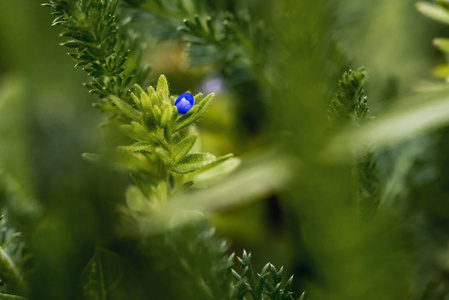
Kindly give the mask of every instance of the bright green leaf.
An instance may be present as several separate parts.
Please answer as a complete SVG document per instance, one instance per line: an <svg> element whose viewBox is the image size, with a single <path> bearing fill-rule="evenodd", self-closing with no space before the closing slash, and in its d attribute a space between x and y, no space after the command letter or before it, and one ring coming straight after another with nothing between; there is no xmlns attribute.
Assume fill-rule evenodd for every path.
<svg viewBox="0 0 449 300"><path fill-rule="evenodd" d="M162 113L162 112L158 105L157 107L156 105L154 106L153 107L153 112L156 124L159 126L161 125Z"/></svg>
<svg viewBox="0 0 449 300"><path fill-rule="evenodd" d="M219 158L214 162L195 172L188 174L188 175L192 174L191 179L192 177L193 185L190 187L197 188L204 188L209 186L218 182L224 178L236 169L240 164L240 159L228 155Z"/></svg>
<svg viewBox="0 0 449 300"><path fill-rule="evenodd" d="M169 103L165 102L162 106L161 122L161 126L162 128L166 126L170 120L170 119L172 115L172 107Z"/></svg>
<svg viewBox="0 0 449 300"><path fill-rule="evenodd" d="M173 107L175 105L176 99L175 97L171 96L169 98L169 102Z"/></svg>
<svg viewBox="0 0 449 300"><path fill-rule="evenodd" d="M159 92L160 91L162 91L162 96L163 94L164 98L168 99L169 92L168 83L166 77L163 75L161 75L158 80L157 84L157 88L155 89Z"/></svg>
<svg viewBox="0 0 449 300"><path fill-rule="evenodd" d="M438 66L433 69L433 75L440 78L445 79L449 77L449 65L447 64L443 64Z"/></svg>
<svg viewBox="0 0 449 300"><path fill-rule="evenodd" d="M131 126L134 132L139 135L142 139L149 140L151 140L149 133L145 128L145 127L140 124L141 123L135 122L131 122Z"/></svg>
<svg viewBox="0 0 449 300"><path fill-rule="evenodd" d="M192 172L201 168L215 161L217 159L212 154L206 153L194 153L192 154L188 154L171 166L169 166L169 170L177 173L184 174Z"/></svg>
<svg viewBox="0 0 449 300"><path fill-rule="evenodd" d="M201 93L198 94L194 96L195 103L200 103L203 98L203 94Z"/></svg>
<svg viewBox="0 0 449 300"><path fill-rule="evenodd" d="M174 129L174 132L176 132L185 128L190 125L197 120L197 118L196 114L195 114L199 107L198 105L194 105L186 114L181 117L176 121L176 125Z"/></svg>
<svg viewBox="0 0 449 300"><path fill-rule="evenodd" d="M161 98L160 98L158 93L155 92L151 94L150 98L152 105L157 106L161 105L162 103L162 102Z"/></svg>
<svg viewBox="0 0 449 300"><path fill-rule="evenodd" d="M155 90L153 86L149 86L148 89L148 94L150 98L155 92ZM142 92L143 94L143 91Z"/></svg>
<svg viewBox="0 0 449 300"><path fill-rule="evenodd" d="M350 159L349 153L357 153L365 148L369 145L370 149L374 151L400 143L415 137L449 125L449 98L446 90L437 92L422 94L399 101L397 106L382 116L366 123L362 128L352 129L348 129L337 135L330 143L324 154L327 157L333 159Z"/></svg>
<svg viewBox="0 0 449 300"><path fill-rule="evenodd" d="M133 93L131 93L131 97L136 105L139 107L141 106L141 102L139 98Z"/></svg>
<svg viewBox="0 0 449 300"><path fill-rule="evenodd" d="M113 95L109 95L111 96L109 97L114 104L126 115L135 121L140 121L140 112L135 109L130 105L124 101L117 97Z"/></svg>
<svg viewBox="0 0 449 300"><path fill-rule="evenodd" d="M119 146L118 148L122 150L127 151L136 152L146 150L149 148L150 148L156 144L142 142L138 142L131 145L125 146Z"/></svg>
<svg viewBox="0 0 449 300"><path fill-rule="evenodd" d="M429 3L427 2L419 2L415 5L419 11L426 16L442 23L449 24L449 12L442 7L438 5Z"/></svg>
<svg viewBox="0 0 449 300"><path fill-rule="evenodd" d="M264 195L283 188L287 183L290 176L290 170L292 161L289 161L289 167L283 160L265 155L249 165L241 168L231 176L224 179L218 184L206 189L199 189L191 193L186 193L161 205L158 210L153 216L151 220L145 219L144 228L142 228L147 234L154 234L163 231L167 229L171 218L176 212L187 210L193 210L205 213L221 210L222 209L244 204L257 199L263 199ZM296 170L301 166L297 165Z"/></svg>
<svg viewBox="0 0 449 300"><path fill-rule="evenodd" d="M165 164L169 166L173 164L173 161L172 161L168 152L168 151L162 148L156 148L155 151L164 162Z"/></svg>
<svg viewBox="0 0 449 300"><path fill-rule="evenodd" d="M129 208L134 211L145 212L151 212L151 204L148 199L144 196L142 192L137 186L133 185L132 185L127 188L125 195L126 199L126 202Z"/></svg>
<svg viewBox="0 0 449 300"><path fill-rule="evenodd" d="M136 84L134 84L133 89L135 94L139 95L144 92L142 88L141 89L140 85Z"/></svg>
<svg viewBox="0 0 449 300"><path fill-rule="evenodd" d="M143 92L139 95L141 95L141 99L142 107L144 111L150 111L152 107L152 103L149 96L145 93Z"/></svg>
<svg viewBox="0 0 449 300"><path fill-rule="evenodd" d="M208 95L203 99L199 102L200 110L198 113L203 113L208 107L214 98L216 94L212 93Z"/></svg>
<svg viewBox="0 0 449 300"><path fill-rule="evenodd" d="M197 134L192 134L183 139L176 145L172 151L172 155L173 159L175 162L182 158L190 151L194 144L197 138Z"/></svg>
<svg viewBox="0 0 449 300"><path fill-rule="evenodd" d="M449 39L443 38L437 38L433 40L433 44L439 49L444 52L449 53Z"/></svg>

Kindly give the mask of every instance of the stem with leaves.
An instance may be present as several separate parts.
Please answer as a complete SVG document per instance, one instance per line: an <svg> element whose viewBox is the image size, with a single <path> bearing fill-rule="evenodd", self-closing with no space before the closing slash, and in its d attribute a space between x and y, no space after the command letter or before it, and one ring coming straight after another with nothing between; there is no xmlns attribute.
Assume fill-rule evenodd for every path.
<svg viewBox="0 0 449 300"><path fill-rule="evenodd" d="M118 0L107 1L101 0L72 1L62 0L52 0L42 5L49 6L56 17L52 24L64 27L61 36L69 38L66 42L60 44L73 50L69 55L77 62L75 66L81 66L92 79L90 83L84 84L89 88L91 93L97 94L100 98L104 99L112 95L124 97L126 101L130 100L128 90L136 83L141 83L149 73L149 68L142 65L142 51L143 47L137 36L132 37L126 23L117 21L116 12ZM100 104L100 108L106 109L107 105L104 101Z"/></svg>
<svg viewBox="0 0 449 300"><path fill-rule="evenodd" d="M231 154L217 157L209 153L193 151L197 138L193 125L206 111L214 98L214 94L193 96L195 104L184 114L180 113L174 97L170 95L168 82L164 75L160 76L156 86L145 90L139 85L147 72L147 68L141 68L140 47L135 39L130 38L124 23L118 24L116 16L117 0L89 0L81 1L51 0L47 5L57 17L53 24L65 27L62 35L71 39L62 44L75 50L71 55L93 80L87 85L92 93L98 94L102 101L100 108L111 115L106 124L119 129L129 142L119 146L113 151L112 164L129 173L138 187L128 194L134 201L137 193L143 196L145 205L129 207L133 212L143 214L143 218L151 218L154 207L187 188L194 186L198 181L231 172L238 164ZM265 267L261 276L255 275L250 262L250 256L245 253L239 261L244 270L235 286L231 282L231 259L226 262L223 241L217 238L209 225L204 226L203 220L199 223L192 222L182 226L175 226L163 234L163 243L146 249L163 250L161 262L168 258L168 253L174 254L168 263L161 266L165 271L169 262L177 268L182 269L182 273L166 274L170 278L176 278L181 274L189 274L174 282L186 287L173 293L183 293L196 286L191 299L198 299L198 295L204 295L203 299L216 299L215 295L224 295L229 299L244 299L248 291L256 299L272 299L280 300L293 299L289 290L292 282L292 277L281 289L282 267L278 272L270 263ZM105 290L96 290L99 285L86 285L86 295L93 297L104 294ZM86 272L87 278L95 278L95 261ZM230 32L235 33L235 28L219 22L214 25L224 26ZM255 43L241 43L251 56L255 52L247 47ZM151 242L153 237L141 236L141 243ZM189 33L197 30L190 23L186 22ZM217 168L233 160L232 167ZM230 294L221 293L224 283ZM85 154L86 158L97 158L97 155ZM202 32L197 32L199 38L208 38L212 36L201 36ZM237 44L243 37L237 34ZM207 253L207 259L197 253ZM271 274L271 283L266 279ZM230 16L229 22L235 20Z"/></svg>
<svg viewBox="0 0 449 300"><path fill-rule="evenodd" d="M118 147L120 154L124 157L132 176L143 191L148 191L147 197L156 198L158 202L165 201L169 196L171 191L179 191L194 184L196 176L217 167L231 158L233 154L217 157L209 153L191 151L197 139L197 134L189 132L189 127L203 115L213 100L215 94L209 94L203 98L203 94L197 94L194 98L196 104L192 106L188 112L183 115L178 114L178 109L175 105L175 98L170 95L167 81L165 76L161 75L155 88L150 86L146 92L139 86L135 84L134 91L131 95L133 106L120 98L111 94L110 101L115 104L115 121L123 133L131 140L132 144Z"/></svg>
<svg viewBox="0 0 449 300"><path fill-rule="evenodd" d="M337 127L341 127L350 124L354 127L360 127L368 118L369 110L367 104L367 99L364 89L364 83L367 77L366 71L363 67L356 71L350 70L344 73L338 85L338 90L332 100L328 111L329 117ZM362 205L364 211L368 211L374 209L378 206L379 202L377 167L374 157L374 153L370 150L366 150L358 156L356 165L359 189L357 199Z"/></svg>

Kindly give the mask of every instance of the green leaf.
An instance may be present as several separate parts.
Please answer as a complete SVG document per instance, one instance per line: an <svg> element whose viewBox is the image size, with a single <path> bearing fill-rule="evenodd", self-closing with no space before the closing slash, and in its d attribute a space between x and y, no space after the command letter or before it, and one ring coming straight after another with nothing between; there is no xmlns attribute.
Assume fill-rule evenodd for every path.
<svg viewBox="0 0 449 300"><path fill-rule="evenodd" d="M172 155L173 159L175 162L182 158L190 151L194 144L197 139L197 135L196 134L192 134L183 139L174 147L172 151Z"/></svg>
<svg viewBox="0 0 449 300"><path fill-rule="evenodd" d="M370 145L370 149L374 151L395 145L415 137L449 125L449 98L446 90L430 93L420 94L397 101L397 105L382 116L366 123L362 128L350 129L345 130L332 139L324 153L327 158L334 159L350 159L349 153L357 153Z"/></svg>
<svg viewBox="0 0 449 300"><path fill-rule="evenodd" d="M26 300L26 298L14 295L0 293L0 300Z"/></svg>
<svg viewBox="0 0 449 300"><path fill-rule="evenodd" d="M159 126L161 126L162 113L160 108L159 107L155 105L154 107L153 105L153 112L156 124Z"/></svg>
<svg viewBox="0 0 449 300"><path fill-rule="evenodd" d="M138 134L134 131L132 126L127 124L125 125L121 125L120 128L121 132L130 138L134 140L142 142L146 142L147 140L143 137Z"/></svg>
<svg viewBox="0 0 449 300"><path fill-rule="evenodd" d="M209 186L220 181L227 176L232 172L240 165L241 161L239 158L235 158L232 154L229 154L218 158L212 163L192 173L188 174L185 180L188 181L192 181L193 183L191 187L194 188L204 188Z"/></svg>
<svg viewBox="0 0 449 300"><path fill-rule="evenodd" d="M160 206L153 216L151 220L146 219L142 230L148 234L156 234L165 231L168 227L170 218L177 212L185 210L194 210L203 213L208 213L231 208L229 207L241 206L258 199L263 199L264 195L284 188L290 177L290 168L300 169L300 165L292 166L292 160L289 160L289 165L284 161L279 159L279 155L267 155L265 154L256 159L251 163L239 169L233 176L229 176L223 180L218 184L206 189L200 189L196 190L191 193L185 193L176 198L169 201Z"/></svg>
<svg viewBox="0 0 449 300"><path fill-rule="evenodd" d="M176 132L181 130L192 124L192 123L196 121L197 117L196 116L196 111L197 111L199 107L198 105L194 105L189 111L178 119L176 120L176 124L174 128L173 132Z"/></svg>
<svg viewBox="0 0 449 300"><path fill-rule="evenodd" d="M198 94L194 96L195 103L200 103L203 98L203 94L201 93Z"/></svg>
<svg viewBox="0 0 449 300"><path fill-rule="evenodd" d="M172 109L172 113L170 123L170 125L175 124L176 121L178 117L178 111L176 106L173 106Z"/></svg>
<svg viewBox="0 0 449 300"><path fill-rule="evenodd" d="M217 159L212 154L206 153L194 153L192 154L188 154L171 166L167 167L170 171L182 174L186 174L192 172L201 168L215 161Z"/></svg>
<svg viewBox="0 0 449 300"><path fill-rule="evenodd" d="M263 289L265 285L266 280L269 275L268 268L270 267L270 263L267 263L264 267L260 273L259 281L256 289L256 293L259 295L261 295L263 291Z"/></svg>
<svg viewBox="0 0 449 300"><path fill-rule="evenodd" d="M152 208L150 201L149 201L138 187L134 185L132 185L127 188L125 195L126 199L126 202L129 208L134 211L145 212L151 212L151 208Z"/></svg>
<svg viewBox="0 0 449 300"><path fill-rule="evenodd" d="M155 93L151 94L150 99L153 106L158 106L162 104L162 101L160 97L158 96L161 94L154 92Z"/></svg>
<svg viewBox="0 0 449 300"><path fill-rule="evenodd" d="M423 14L428 17L442 23L449 24L449 12L445 9L442 7L438 5L425 2L418 2L416 5L417 9Z"/></svg>
<svg viewBox="0 0 449 300"><path fill-rule="evenodd" d="M154 137L149 134L149 133L140 123L136 122L132 122L131 125L121 125L120 128L123 133L129 137L137 141L142 142L148 142L153 143L157 141Z"/></svg>
<svg viewBox="0 0 449 300"><path fill-rule="evenodd" d="M158 80L157 85L156 91L162 91L166 98L168 99L169 90L168 85L168 83L166 77L163 75L161 75Z"/></svg>
<svg viewBox="0 0 449 300"><path fill-rule="evenodd" d="M162 148L156 148L155 151L155 153L159 155L159 156L164 162L167 166L169 166L173 164L173 161L171 159L168 151Z"/></svg>
<svg viewBox="0 0 449 300"><path fill-rule="evenodd" d="M142 107L144 111L150 111L152 107L152 103L149 96L145 93L143 92L140 94L141 96L140 100L141 98Z"/></svg>
<svg viewBox="0 0 449 300"><path fill-rule="evenodd" d="M151 97L155 92L155 90L153 86L149 86L148 89L148 96ZM143 94L143 91L142 92Z"/></svg>
<svg viewBox="0 0 449 300"><path fill-rule="evenodd" d="M172 114L172 107L170 103L165 102L162 106L161 123L161 127L164 128L169 122L171 118Z"/></svg>
<svg viewBox="0 0 449 300"><path fill-rule="evenodd" d="M443 64L434 68L432 72L434 76L440 78L445 79L449 77L449 65L447 64Z"/></svg>
<svg viewBox="0 0 449 300"><path fill-rule="evenodd" d="M449 8L449 2L448 4L447 0L436 0L436 4L437 3L442 6L446 8Z"/></svg>
<svg viewBox="0 0 449 300"><path fill-rule="evenodd" d="M158 80L155 94L159 94L158 95L161 101L160 105L161 104L165 102L170 102L169 95L169 89L167 80L165 76L163 75L161 75Z"/></svg>
<svg viewBox="0 0 449 300"><path fill-rule="evenodd" d="M118 149L126 151L136 152L146 150L152 147L156 144L152 143L138 142L131 145L125 146L119 146Z"/></svg>
<svg viewBox="0 0 449 300"><path fill-rule="evenodd" d="M141 102L139 98L133 93L130 94L130 95L137 107L141 107Z"/></svg>
<svg viewBox="0 0 449 300"><path fill-rule="evenodd" d="M215 96L215 95L216 94L212 93L208 95L203 99L199 102L199 108L197 114L200 115L205 112L211 103Z"/></svg>
<svg viewBox="0 0 449 300"><path fill-rule="evenodd" d="M338 122L342 125L351 121L355 126L359 127L364 120L367 119L368 111L366 100L367 98L364 92L364 83L367 77L366 70L362 67L356 71L351 70L351 69L344 73L338 85L338 89L332 100L328 110L329 117L333 122Z"/></svg>
<svg viewBox="0 0 449 300"><path fill-rule="evenodd" d="M113 95L110 95L109 97L114 104L126 115L135 121L140 121L140 112L135 109L130 105L124 101L117 97Z"/></svg>
<svg viewBox="0 0 449 300"><path fill-rule="evenodd" d="M96 153L83 153L82 156L82 158L90 162L95 163L103 163L104 161L103 157L100 155Z"/></svg>
<svg viewBox="0 0 449 300"><path fill-rule="evenodd" d="M444 52L449 53L449 39L445 38L437 38L433 40L433 45L437 47L439 49Z"/></svg>
<svg viewBox="0 0 449 300"><path fill-rule="evenodd" d="M4 283L6 283L9 287L9 292L16 292L23 289L23 281L18 267L16 263L17 263L11 255L11 253L7 253L4 249L5 245L0 245L0 277Z"/></svg>
<svg viewBox="0 0 449 300"><path fill-rule="evenodd" d="M71 48L85 48L86 46L83 42L75 40L71 40L58 44L61 46L65 46Z"/></svg>
<svg viewBox="0 0 449 300"><path fill-rule="evenodd" d="M144 92L140 85L136 84L133 85L133 90L135 94L139 95L143 93L144 93Z"/></svg>
<svg viewBox="0 0 449 300"><path fill-rule="evenodd" d="M168 191L168 187L166 182L164 181L160 181L156 188L156 191L155 195L158 202L165 202L167 199Z"/></svg>
<svg viewBox="0 0 449 300"><path fill-rule="evenodd" d="M100 248L96 248L93 256L83 271L81 280L83 285L84 294L87 300L108 300L108 293L113 291L114 287L122 280L122 274L119 256L109 251Z"/></svg>

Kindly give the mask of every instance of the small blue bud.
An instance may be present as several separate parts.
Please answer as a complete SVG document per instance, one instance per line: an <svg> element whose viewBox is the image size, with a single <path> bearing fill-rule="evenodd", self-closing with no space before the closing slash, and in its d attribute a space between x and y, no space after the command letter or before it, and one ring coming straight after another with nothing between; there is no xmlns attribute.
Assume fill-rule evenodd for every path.
<svg viewBox="0 0 449 300"><path fill-rule="evenodd" d="M179 115L180 114L184 114L186 113L193 107L194 103L194 98L191 93L186 92L188 93L184 93L177 98L175 102L175 106L177 107Z"/></svg>

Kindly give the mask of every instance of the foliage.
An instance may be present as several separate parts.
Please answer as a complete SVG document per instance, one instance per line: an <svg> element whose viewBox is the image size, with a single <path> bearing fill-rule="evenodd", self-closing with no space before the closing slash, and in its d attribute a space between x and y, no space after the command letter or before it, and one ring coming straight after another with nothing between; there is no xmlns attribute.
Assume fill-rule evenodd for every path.
<svg viewBox="0 0 449 300"><path fill-rule="evenodd" d="M244 250L242 257L243 258L237 257L241 267L243 270L241 275L232 269L233 275L236 280L234 294L236 295L235 299L245 299L244 296L248 294L252 295L253 299L289 300L293 299L292 294L293 294L290 290L293 280L293 275L288 279L284 286L282 286L283 268L282 266L278 271L272 264L268 263L265 265L260 273L255 273L251 263L251 253L247 254ZM304 298L304 292L299 299L300 300ZM231 255L230 259L234 259L234 255Z"/></svg>
<svg viewBox="0 0 449 300"><path fill-rule="evenodd" d="M123 21L119 27L115 11L119 1L82 1L78 3L73 1L51 1L45 5L49 6L56 17L52 24L64 27L61 36L71 38L65 42L61 44L74 50L70 55L78 63L74 66L80 66L93 78L92 82L86 85L92 93L98 94L102 98L112 95L121 96L135 83L143 80L149 71L149 69L141 65L142 57L142 45L128 30Z"/></svg>
<svg viewBox="0 0 449 300"><path fill-rule="evenodd" d="M130 174L137 186L130 187L128 195L128 204L131 211L145 215L136 222L149 218L158 205L168 200L186 188L199 182L195 179L207 171L206 181L210 181L212 176L224 176L226 172L230 172L238 165L234 162L230 168L222 169L220 165L229 161L232 155L227 155L217 158L210 153L192 152L198 134L189 134L188 128L203 115L214 98L213 93L206 96L198 93L194 98L188 93L183 94L177 99L170 95L167 79L161 75L155 88L150 86L146 93L139 85L135 84L132 92L127 90L138 68L139 61L132 61L131 72L133 76L125 72L128 55L127 47L133 46L123 34L124 30L116 26L114 13L117 3L104 1L88 1L74 7L67 3L53 1L48 4L57 16L52 25L63 25L67 30L61 35L75 38L61 45L77 49L77 53L70 55L80 62L76 65L86 65L85 71L95 80L87 86L102 97L108 96L110 102L103 102L102 109L107 111L110 115L107 125L118 129L134 143L120 146L111 159L123 170ZM146 252L160 252L152 259L162 264L153 268L163 274L162 279L177 282L177 289L153 285L149 292L167 299L183 297L185 299L216 299L222 297L228 292L229 299L235 299L237 295L229 284L229 263L223 259L225 250L223 242L214 237L214 231L203 225L197 228L196 223L192 225L188 223L175 226L164 235L164 243L154 245L154 238L143 236ZM115 287L121 284L120 262L110 253L97 250L86 268L84 276L84 293L87 299L105 299L112 297L120 299L126 295ZM278 299L280 276L277 272L272 287L266 283L271 299ZM164 272L168 264L179 261L169 273ZM178 105L186 98L190 99L189 107ZM85 158L98 160L99 156L86 153ZM292 298L287 288L279 296ZM245 292L239 289L238 294L241 300ZM212 168L219 168L219 172L209 173ZM245 254L245 262L250 262ZM246 277L248 271L243 271Z"/></svg>
<svg viewBox="0 0 449 300"><path fill-rule="evenodd" d="M4 216L1 216L0 223L1 234L0 247L0 263L2 267L0 275L1 281L1 291L13 294L23 295L26 291L27 288L24 279L24 275L28 272L30 267L27 263L30 257L27 251L19 233L12 229L7 227ZM0 298L2 297L15 299L13 295L9 296L6 294L0 294ZM17 297L18 300L21 297Z"/></svg>
<svg viewBox="0 0 449 300"><path fill-rule="evenodd" d="M132 6L141 8L148 13L143 16L156 26L151 26L150 30L154 36L160 39L174 38L181 41L187 45L186 52L189 56L189 64L195 66L212 65L216 73L220 74L226 81L230 89L242 100L238 102L237 114L242 122L241 129L253 134L264 127L262 120L265 116L268 106L269 90L261 86L266 85L272 85L279 79L272 65L275 60L271 55L271 36L269 28L257 13L257 4L249 3L245 5L236 1L163 1L130 0L126 1ZM269 10L270 5L263 3L263 10ZM260 114L260 119L254 116Z"/></svg>
<svg viewBox="0 0 449 300"><path fill-rule="evenodd" d="M227 161L233 155L228 155L217 158L209 153L198 152L190 153L197 138L196 134L185 134L181 132L201 117L213 100L214 95L210 94L205 97L201 94L195 95L195 104L187 113L182 115L178 113L178 109L175 105L175 98L169 94L167 79L162 75L158 81L156 89L150 86L147 94L136 84L135 89L138 96L131 92L131 96L134 101L135 108L118 97L111 95L110 99L118 111L117 122L122 132L131 139L134 143L130 145L118 146L121 151L128 153L123 159L122 164L132 175L136 182L140 184L141 190L150 197L155 197L157 202L163 202L168 198L172 191L177 191L180 187L193 184L196 176Z"/></svg>
<svg viewBox="0 0 449 300"><path fill-rule="evenodd" d="M344 73L342 78L339 82L339 88L332 101L329 110L330 118L336 121L343 122L353 121L351 122L356 126L360 126L368 114L368 110L366 102L367 98L365 94L363 85L367 75L364 69L362 68L357 71L350 70Z"/></svg>
<svg viewBox="0 0 449 300"><path fill-rule="evenodd" d="M367 97L364 91L364 83L367 77L366 71L362 67L357 71L350 70L344 73L342 79L339 81L338 90L331 102L329 109L329 118L338 125L342 126L350 122L352 126L359 127L368 119L369 110L367 104ZM378 190L379 181L377 177L377 165L372 151L364 149L357 159L357 171L359 188L359 192L357 196L357 201L363 205L364 209L369 211L376 207L379 203Z"/></svg>
<svg viewBox="0 0 449 300"><path fill-rule="evenodd" d="M449 192L448 143L449 106L447 85L433 80L427 72L438 60L434 75L447 81L448 38L438 37L433 42L445 57L428 46L428 36L441 36L449 23L449 6L446 0L417 3L419 12L443 24L428 23L407 0L370 2L338 1L251 1L219 0L51 0L45 4L56 19L51 24L61 28L62 44L49 28L48 11L18 0L0 2L0 89L0 205L3 216L0 222L0 299L225 299L305 299L304 289L312 299L354 300L359 299L444 299L448 297ZM63 61L62 49L69 49L69 55L89 78L86 85L91 95L78 86L83 74ZM85 109L92 101L102 114Z"/></svg>

